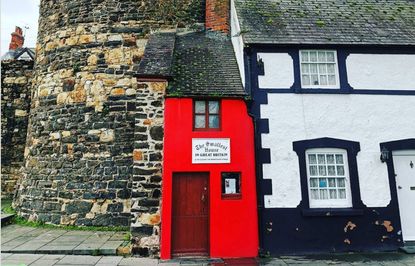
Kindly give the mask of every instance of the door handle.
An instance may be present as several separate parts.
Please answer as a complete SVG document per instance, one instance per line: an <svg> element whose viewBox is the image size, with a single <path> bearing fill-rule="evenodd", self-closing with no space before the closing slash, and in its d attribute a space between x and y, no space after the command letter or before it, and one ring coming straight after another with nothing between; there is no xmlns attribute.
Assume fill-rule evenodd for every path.
<svg viewBox="0 0 415 266"><path fill-rule="evenodd" d="M402 187L400 186L398 186L398 189L402 189Z"/></svg>
<svg viewBox="0 0 415 266"><path fill-rule="evenodd" d="M205 195L203 193L201 200L203 203L205 200Z"/></svg>

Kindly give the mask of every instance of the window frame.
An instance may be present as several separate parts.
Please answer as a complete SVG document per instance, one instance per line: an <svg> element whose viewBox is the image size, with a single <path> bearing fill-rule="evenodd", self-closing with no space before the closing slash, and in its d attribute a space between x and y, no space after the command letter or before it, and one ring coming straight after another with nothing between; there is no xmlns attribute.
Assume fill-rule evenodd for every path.
<svg viewBox="0 0 415 266"><path fill-rule="evenodd" d="M338 62L337 50L323 49L299 49L299 63L300 81L300 85L302 89L340 89L339 65ZM302 65L303 63L312 64L316 64L317 66L317 75L320 76L318 68L319 64L326 64L329 62L318 62L318 52L334 52L334 57L335 71L334 76L335 74L335 80L336 84L334 85L311 85L313 84L308 85L304 85L303 82L303 74ZM317 52L317 62L303 62L302 59L302 52ZM320 78L319 76L319 80L320 82Z"/></svg>
<svg viewBox="0 0 415 266"><path fill-rule="evenodd" d="M307 181L309 201L309 208L349 208L353 207L352 199L353 199L351 191L350 182L349 166L348 161L347 154L347 150L343 149L335 148L310 148L305 151L305 155L307 171ZM311 190L310 179L313 178L310 173L309 160L309 154L343 154L343 160L344 172L346 195L346 199L311 199ZM314 178L323 178L319 175ZM329 178L327 174L325 178ZM336 177L331 178L338 178L338 176L334 176ZM324 164L327 166L327 163ZM338 189L336 186L336 190Z"/></svg>
<svg viewBox="0 0 415 266"><path fill-rule="evenodd" d="M193 127L193 131L219 131L221 130L222 122L222 107L221 100L219 99L194 99L193 102L193 112L192 116L193 122L192 120ZM196 125L196 115L202 115L202 113L196 113L196 102L199 102L197 101L201 101L205 103L205 113L204 111L205 119L205 127L203 128L197 128ZM218 128L210 128L209 125L209 115L217 115L218 117L219 122ZM209 102L218 102L218 113L214 113L210 114L209 111Z"/></svg>

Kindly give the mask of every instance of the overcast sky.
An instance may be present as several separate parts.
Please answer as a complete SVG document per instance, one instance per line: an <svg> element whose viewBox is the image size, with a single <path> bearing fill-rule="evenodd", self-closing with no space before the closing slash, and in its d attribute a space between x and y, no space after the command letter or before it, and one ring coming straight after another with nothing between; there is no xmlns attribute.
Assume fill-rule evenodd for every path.
<svg viewBox="0 0 415 266"><path fill-rule="evenodd" d="M1 4L1 56L8 51L8 49L11 37L11 33L14 32L15 26L19 26L22 28L25 35L25 40L24 47L35 47L37 34L38 22L39 4L40 0L0 0ZM25 29L26 26L29 29Z"/></svg>

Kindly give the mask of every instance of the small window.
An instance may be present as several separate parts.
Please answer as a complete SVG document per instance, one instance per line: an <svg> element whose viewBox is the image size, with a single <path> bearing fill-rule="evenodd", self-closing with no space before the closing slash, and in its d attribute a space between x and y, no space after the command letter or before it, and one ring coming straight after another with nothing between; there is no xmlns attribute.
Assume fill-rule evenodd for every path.
<svg viewBox="0 0 415 266"><path fill-rule="evenodd" d="M240 173L230 172L225 172L221 174L222 178L222 198L230 198L237 199L241 198L240 179Z"/></svg>
<svg viewBox="0 0 415 266"><path fill-rule="evenodd" d="M218 130L220 127L220 101L204 100L196 100L194 103L194 130Z"/></svg>
<svg viewBox="0 0 415 266"><path fill-rule="evenodd" d="M338 68L337 63L337 56L336 51L310 50L300 50L301 74L301 80L302 88L339 88Z"/></svg>
<svg viewBox="0 0 415 266"><path fill-rule="evenodd" d="M352 203L350 187L350 179L348 171L347 152L341 149L308 149L306 153L307 177L309 193L309 200L310 208L333 208L331 207L345 208L352 207Z"/></svg>

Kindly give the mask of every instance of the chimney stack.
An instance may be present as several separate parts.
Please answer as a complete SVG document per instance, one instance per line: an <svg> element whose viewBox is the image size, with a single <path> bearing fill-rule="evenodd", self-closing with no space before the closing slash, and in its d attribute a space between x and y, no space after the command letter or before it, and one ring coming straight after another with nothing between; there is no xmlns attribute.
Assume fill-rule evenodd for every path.
<svg viewBox="0 0 415 266"><path fill-rule="evenodd" d="M21 28L17 26L16 25L15 32L11 33L11 41L9 45L9 50L15 50L18 48L19 48L23 47L24 41L23 33L22 28Z"/></svg>
<svg viewBox="0 0 415 266"><path fill-rule="evenodd" d="M222 32L228 34L230 31L230 0L206 0L206 9L205 22L205 26L207 30L216 31Z"/></svg>

